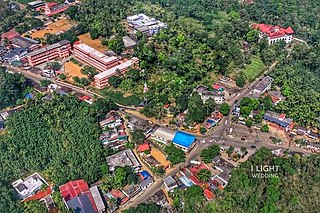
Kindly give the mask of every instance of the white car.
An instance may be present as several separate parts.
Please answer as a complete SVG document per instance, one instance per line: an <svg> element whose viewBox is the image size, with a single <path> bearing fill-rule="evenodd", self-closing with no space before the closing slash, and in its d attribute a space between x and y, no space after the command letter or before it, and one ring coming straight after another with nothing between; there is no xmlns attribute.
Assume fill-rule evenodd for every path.
<svg viewBox="0 0 320 213"><path fill-rule="evenodd" d="M226 120L225 123L226 126L228 124L228 120Z"/></svg>

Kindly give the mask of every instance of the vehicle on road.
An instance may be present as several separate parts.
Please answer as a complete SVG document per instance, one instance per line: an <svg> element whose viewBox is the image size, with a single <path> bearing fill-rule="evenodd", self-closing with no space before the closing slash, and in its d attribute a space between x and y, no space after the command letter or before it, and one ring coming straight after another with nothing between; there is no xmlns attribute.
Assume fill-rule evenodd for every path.
<svg viewBox="0 0 320 213"><path fill-rule="evenodd" d="M228 124L228 120L226 120L225 123L226 126Z"/></svg>

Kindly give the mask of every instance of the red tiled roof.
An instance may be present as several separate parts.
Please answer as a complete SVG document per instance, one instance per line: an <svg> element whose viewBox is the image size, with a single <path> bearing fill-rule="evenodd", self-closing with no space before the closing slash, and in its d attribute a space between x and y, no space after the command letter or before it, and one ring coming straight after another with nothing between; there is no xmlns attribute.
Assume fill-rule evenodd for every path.
<svg viewBox="0 0 320 213"><path fill-rule="evenodd" d="M82 101L87 100L91 100L91 97L87 96L82 96L78 98Z"/></svg>
<svg viewBox="0 0 320 213"><path fill-rule="evenodd" d="M283 113L279 115L279 119L283 119L287 116Z"/></svg>
<svg viewBox="0 0 320 213"><path fill-rule="evenodd" d="M51 187L47 187L46 189L38 192L34 195L24 200L24 202L36 200L40 200L49 195L53 192L52 191Z"/></svg>
<svg viewBox="0 0 320 213"><path fill-rule="evenodd" d="M150 149L150 148L149 144L146 143L144 144L139 145L138 149L140 152L149 151Z"/></svg>
<svg viewBox="0 0 320 213"><path fill-rule="evenodd" d="M166 109L168 109L170 105L171 104L165 104L164 107Z"/></svg>
<svg viewBox="0 0 320 213"><path fill-rule="evenodd" d="M121 191L116 189L112 189L110 192L111 195L117 199L118 198L122 199L121 200L120 204L122 205L122 204L126 203L129 199L128 197L124 195Z"/></svg>
<svg viewBox="0 0 320 213"><path fill-rule="evenodd" d="M1 37L2 39L7 38L9 40L10 40L14 37L19 36L19 35L15 30L11 30L7 32L2 34Z"/></svg>
<svg viewBox="0 0 320 213"><path fill-rule="evenodd" d="M264 33L265 33L271 38L275 38L282 37L289 34L293 34L294 32L291 27L286 28L288 29L281 28L278 26L274 26L263 24L257 24L253 26L253 28L259 30Z"/></svg>
<svg viewBox="0 0 320 213"><path fill-rule="evenodd" d="M294 125L295 125L294 122L291 122L289 126L288 127L289 129L293 129Z"/></svg>
<svg viewBox="0 0 320 213"><path fill-rule="evenodd" d="M206 187L204 190L204 194L207 199L210 200L214 198L214 193L208 189Z"/></svg>
<svg viewBox="0 0 320 213"><path fill-rule="evenodd" d="M77 180L75 181L71 181L63 185L59 186L59 189L62 196L66 201L78 196L82 193L87 192L89 191L89 187L87 183L85 181L81 180Z"/></svg>
<svg viewBox="0 0 320 213"><path fill-rule="evenodd" d="M214 83L212 86L213 89L218 90L224 87L218 83Z"/></svg>

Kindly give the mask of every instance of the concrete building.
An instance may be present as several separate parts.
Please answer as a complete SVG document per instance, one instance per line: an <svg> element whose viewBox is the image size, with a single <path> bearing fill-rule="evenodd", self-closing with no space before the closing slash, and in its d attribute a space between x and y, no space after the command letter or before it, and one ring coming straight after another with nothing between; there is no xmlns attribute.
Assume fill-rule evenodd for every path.
<svg viewBox="0 0 320 213"><path fill-rule="evenodd" d="M87 45L80 42L75 42L73 46L74 48L73 52L74 52L75 57L101 71L105 71L112 67L116 66L116 65L120 64L120 63L117 57L113 56L107 56L106 54L102 53L91 47Z"/></svg>
<svg viewBox="0 0 320 213"><path fill-rule="evenodd" d="M252 26L254 27L252 28L259 30L259 37L260 39L265 38L267 38L269 46L270 45L280 41L284 41L286 43L291 43L293 39L294 30L290 27L286 28L282 28L278 26L274 26L263 24L256 24Z"/></svg>
<svg viewBox="0 0 320 213"><path fill-rule="evenodd" d="M136 41L135 41L128 36L124 36L123 38L123 42L126 49L134 48L136 45L137 44Z"/></svg>
<svg viewBox="0 0 320 213"><path fill-rule="evenodd" d="M275 112L267 111L264 116L263 118L268 121L274 124L275 124L280 127L283 128L287 131L293 128L294 125L293 120L294 119L288 118L287 119L285 114L279 114Z"/></svg>
<svg viewBox="0 0 320 213"><path fill-rule="evenodd" d="M43 48L36 50L27 54L27 59L30 66L35 66L49 61L58 58L65 58L69 56L71 52L71 47L70 42L66 40L63 40L59 42Z"/></svg>
<svg viewBox="0 0 320 213"><path fill-rule="evenodd" d="M130 67L134 67L139 61L139 59L135 57L133 57L133 58L116 66L111 67L113 68L108 69L105 71L94 76L94 81L95 87L99 88L97 89L102 89L109 85L108 80L110 77L116 75L118 71L119 72L122 74L126 73L129 69Z"/></svg>
<svg viewBox="0 0 320 213"><path fill-rule="evenodd" d="M180 148L184 151L187 152L191 149L192 149L195 144L196 138L196 137L192 135L185 132L184 132L178 131L180 132L177 132L172 140L173 144L179 148Z"/></svg>
<svg viewBox="0 0 320 213"><path fill-rule="evenodd" d="M152 139L156 140L157 141L165 144L169 144L173 139L175 137L176 131L166 128L162 127L158 127L152 131L150 135Z"/></svg>
<svg viewBox="0 0 320 213"><path fill-rule="evenodd" d="M256 97L260 97L262 94L271 89L272 81L273 83L273 78L272 78L269 76L265 76L258 84L253 90L253 96Z"/></svg>
<svg viewBox="0 0 320 213"><path fill-rule="evenodd" d="M210 91L207 86L199 85L193 91L198 93L201 97L201 98L205 103L208 99L212 99L214 100L216 104L222 104L225 100L224 95L225 97L224 91L218 90Z"/></svg>
<svg viewBox="0 0 320 213"><path fill-rule="evenodd" d="M26 57L28 53L28 50L25 48L18 48L14 49L9 52L2 57L3 61L7 62L7 63L11 64L15 61L20 61Z"/></svg>
<svg viewBox="0 0 320 213"><path fill-rule="evenodd" d="M154 35L154 34L158 33L161 28L166 28L167 26L167 25L158 20L154 19L156 18L151 18L144 14L139 14L137 15L129 16L127 17L127 21L129 25L129 27L133 28L135 33L138 32L140 32L148 36Z"/></svg>
<svg viewBox="0 0 320 213"><path fill-rule="evenodd" d="M25 199L35 194L40 190L43 185L47 185L48 187L48 183L37 173L35 173L24 179L20 179L16 181L11 184L18 194L18 197L21 199Z"/></svg>
<svg viewBox="0 0 320 213"><path fill-rule="evenodd" d="M11 44L16 48L25 48L29 50L30 51L32 51L40 47L40 42L30 38L20 36L16 36L11 39L10 40Z"/></svg>
<svg viewBox="0 0 320 213"><path fill-rule="evenodd" d="M138 171L141 167L141 165L137 159L134 153L130 149L126 149L126 150L121 151L113 155L106 157L106 161L109 166L109 170L112 171L116 170L115 169L115 167L120 167L129 166L134 170Z"/></svg>
<svg viewBox="0 0 320 213"><path fill-rule="evenodd" d="M91 193L95 204L97 208L98 213L104 213L106 209L105 205L100 194L99 190L97 186L93 186L95 187L91 187L90 190Z"/></svg>
<svg viewBox="0 0 320 213"><path fill-rule="evenodd" d="M177 183L172 176L169 176L163 180L163 184L166 190L169 192L173 191L174 189L178 187Z"/></svg>

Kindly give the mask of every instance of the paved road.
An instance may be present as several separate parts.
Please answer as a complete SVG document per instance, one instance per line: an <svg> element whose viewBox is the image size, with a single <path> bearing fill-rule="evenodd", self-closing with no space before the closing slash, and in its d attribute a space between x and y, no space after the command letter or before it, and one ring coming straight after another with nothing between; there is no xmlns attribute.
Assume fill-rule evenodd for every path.
<svg viewBox="0 0 320 213"><path fill-rule="evenodd" d="M226 137L226 132L228 131L231 120L231 111L234 107L235 103L243 98L249 94L253 86L256 86L259 82L261 78L258 78L249 85L241 92L239 96L235 97L230 103L231 109L229 115L225 117L220 121L220 125L216 127L211 131L209 136L198 136L197 138L200 140L205 140L205 143L198 142L192 150L188 154L185 162L181 163L177 165L168 172L164 177L159 179L150 187L136 197L134 198L120 209L125 209L136 206L141 203L145 201L161 188L162 184L164 178L174 175L180 171L180 169L189 164L191 160L198 156L203 149L215 143L225 146L229 146L240 147L244 146L248 149L255 144L256 148L265 147L275 150L281 148L288 148L280 145L276 145L267 143L245 143L236 139L231 139ZM82 88L69 84L54 80L50 80L53 82L61 86L65 86L70 88L77 92L93 97L95 95L100 96L90 91L84 91ZM47 78L13 67L8 67L8 69L14 72L18 72L31 79L38 82ZM294 147L291 147L290 150L308 153L310 153L305 150ZM264 73L266 73L276 65L275 63ZM121 106L124 108L129 108L131 107ZM225 123L227 120L227 126Z"/></svg>

